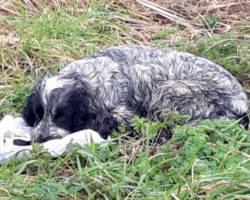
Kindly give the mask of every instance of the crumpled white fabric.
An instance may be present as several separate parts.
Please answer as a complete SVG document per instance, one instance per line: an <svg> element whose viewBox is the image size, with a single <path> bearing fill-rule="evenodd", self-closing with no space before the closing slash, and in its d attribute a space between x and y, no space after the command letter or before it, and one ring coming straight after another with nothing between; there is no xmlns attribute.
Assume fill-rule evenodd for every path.
<svg viewBox="0 0 250 200"><path fill-rule="evenodd" d="M0 122L0 164L7 162L11 158L15 157L30 156L30 150L32 149L32 145L22 146L18 146L13 144L14 139L19 139L27 141L30 141L30 133L33 129L27 125L22 117L15 118L10 115L6 115ZM82 146L88 145L92 143L100 143L106 140L101 138L99 134L92 130L88 129L88 130L79 131L71 134L61 139L57 139L45 142L41 144L45 150L49 152L53 156L57 156L62 154L67 151L68 144L78 144Z"/></svg>

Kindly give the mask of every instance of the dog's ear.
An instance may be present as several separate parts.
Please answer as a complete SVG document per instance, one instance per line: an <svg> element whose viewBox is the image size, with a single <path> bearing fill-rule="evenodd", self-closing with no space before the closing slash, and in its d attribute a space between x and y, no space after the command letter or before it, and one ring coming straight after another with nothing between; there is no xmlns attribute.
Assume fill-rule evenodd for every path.
<svg viewBox="0 0 250 200"><path fill-rule="evenodd" d="M41 120L43 118L44 112L44 111L41 100L40 93L39 93L41 81L38 81L35 87L28 98L27 103L23 110L22 114L24 119L28 125L33 127L37 125Z"/></svg>
<svg viewBox="0 0 250 200"><path fill-rule="evenodd" d="M87 129L91 129L96 131L105 139L110 135L115 128L117 128L118 124L114 117L112 117L110 113L107 109L102 100L98 96L98 94L94 93L91 89L90 85L89 85L85 82L81 81L80 84L78 81L78 86L74 88L74 92L72 100L72 102L75 106L74 124L73 126L75 130L73 131L77 131Z"/></svg>
<svg viewBox="0 0 250 200"><path fill-rule="evenodd" d="M75 129L74 132L77 131L87 129L91 129L96 131L100 134L102 138L107 139L108 136L111 135L112 131L116 129L118 126L118 122L109 113L103 112L103 108L99 110L95 108L96 112L92 112L94 111L89 109L88 104L84 104L84 102L82 102L78 104L79 106L77 110L76 111L74 118L74 125L73 125Z"/></svg>

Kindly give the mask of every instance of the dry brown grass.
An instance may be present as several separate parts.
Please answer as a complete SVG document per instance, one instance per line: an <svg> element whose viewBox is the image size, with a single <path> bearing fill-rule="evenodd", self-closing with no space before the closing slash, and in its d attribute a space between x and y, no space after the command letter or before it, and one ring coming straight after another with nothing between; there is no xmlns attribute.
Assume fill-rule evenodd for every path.
<svg viewBox="0 0 250 200"><path fill-rule="evenodd" d="M249 24L242 24L243 21L250 21L250 0L151 0L111 0L109 4L119 5L129 11L131 15L118 16L114 15L114 17L129 25L131 29L131 33L134 39L138 42L149 44L150 38L158 32L163 30L167 27L179 27L179 31L170 37L178 38L183 36L187 36L191 38L198 34L205 34L209 36L214 33L222 34L222 35L230 31L236 32L240 29L245 28L250 28ZM21 0L22 4L28 12L34 13L38 11L45 10L49 8L56 8L59 6L80 12L85 10L91 8L91 1L78 1L64 0L60 1L52 0ZM0 0L0 15L20 15L20 10L18 7L19 1L11 0ZM0 23L0 40L9 41L14 37L6 24ZM209 27L206 16L215 16L219 19L213 27ZM250 35L241 35L238 37L249 39ZM3 37L3 35L11 35L10 38ZM14 38L14 42L18 39Z"/></svg>
<svg viewBox="0 0 250 200"><path fill-rule="evenodd" d="M134 29L134 31L138 33L142 40L146 40L159 31L164 29L166 27L175 27L179 24L181 30L177 33L182 36L188 36L192 37L198 33L203 33L210 34L215 33L224 34L229 31L236 31L240 28L246 27L241 23L245 20L250 20L250 0L177 0L155 0L151 1L145 0L114 0L112 1L133 13L142 21L134 24L132 21L127 21ZM216 16L218 20L214 27L208 27L205 16ZM240 37L249 37L248 35Z"/></svg>

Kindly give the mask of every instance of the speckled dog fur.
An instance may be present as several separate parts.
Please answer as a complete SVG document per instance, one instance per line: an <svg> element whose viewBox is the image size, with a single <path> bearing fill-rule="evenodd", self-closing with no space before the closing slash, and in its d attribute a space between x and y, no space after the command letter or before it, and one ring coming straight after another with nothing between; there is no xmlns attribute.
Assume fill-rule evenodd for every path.
<svg viewBox="0 0 250 200"><path fill-rule="evenodd" d="M194 123L203 119L236 119L247 128L249 120L246 114L248 112L247 97L242 86L239 83L230 73L218 65L206 59L198 57L188 53L180 52L169 49L160 49L141 46L121 47L111 47L93 55L85 57L69 64L55 75L39 81L29 98L28 103L22 114L29 125L36 127L32 135L34 141L42 142L51 139L62 137L75 131L82 130L88 128L98 131L104 139L116 128L119 123L130 123L131 119L137 115L146 117L160 109L166 109L170 111L175 111L181 114L190 116L189 123Z"/></svg>

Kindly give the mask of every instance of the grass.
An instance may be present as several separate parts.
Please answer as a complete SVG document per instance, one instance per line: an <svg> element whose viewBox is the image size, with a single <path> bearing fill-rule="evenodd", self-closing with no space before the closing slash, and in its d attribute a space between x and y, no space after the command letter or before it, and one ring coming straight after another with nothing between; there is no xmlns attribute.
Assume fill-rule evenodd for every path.
<svg viewBox="0 0 250 200"><path fill-rule="evenodd" d="M10 164L1 166L1 193L3 197L16 197L40 199L55 199L59 198L78 199L151 199L163 199L177 196L181 199L231 199L237 197L248 198L250 190L249 155L249 150L250 135L241 127L232 122L219 121L215 122L205 121L196 127L182 126L177 127L172 140L163 146L149 145L148 141L153 137L152 133L159 131L161 123L155 124L145 119L137 119L134 125L135 129L140 129L142 137L138 140L125 140L117 134L113 141L98 145L94 144L84 149L76 146L71 153L55 159L44 153L39 148L35 148L31 158L25 158L21 161L13 160Z"/></svg>
<svg viewBox="0 0 250 200"><path fill-rule="evenodd" d="M135 118L133 127L141 134L140 139L126 138L126 130L122 126L114 135L112 141L101 144L94 144L85 148L74 146L68 154L55 158L44 152L39 146L35 146L30 158L15 159L0 167L0 199L250 199L250 133L233 121L204 121L196 126L179 126L175 128L172 139L160 146L152 143L153 138L169 123L152 122L146 119ZM142 44L133 34L133 27L121 22L115 15L131 15L125 9L106 1L86 1L81 4L77 1L70 1L65 5L55 1L46 1L50 6L42 1L37 1L39 6L28 5L19 1L13 1L13 12L0 15L0 25L5 27L0 36L0 77L2 78L0 92L0 117L9 114L19 115L36 78L56 71L66 63L107 46L126 44ZM236 32L231 32L224 35L214 35L210 38L204 36L200 36L190 40L184 37L175 39L171 47L179 50L191 52L197 55L208 58L222 65L237 77L248 91L250 87L249 76L250 70L249 41L241 38L241 34L249 34L249 30L243 29ZM151 37L150 44L161 47L167 44L168 38L178 33L181 27L171 28L166 28ZM216 18L211 18L211 25Z"/></svg>

